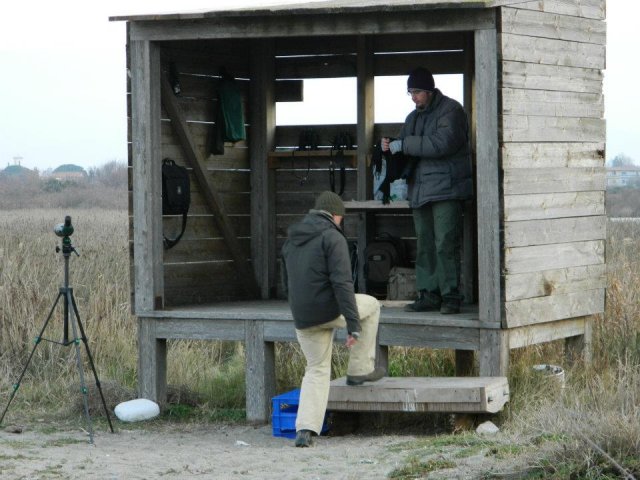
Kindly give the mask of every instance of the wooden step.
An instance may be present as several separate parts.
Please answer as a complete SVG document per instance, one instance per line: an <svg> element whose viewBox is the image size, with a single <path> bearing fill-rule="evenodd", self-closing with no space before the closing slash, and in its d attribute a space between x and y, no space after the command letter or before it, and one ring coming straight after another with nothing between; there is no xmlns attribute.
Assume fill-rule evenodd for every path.
<svg viewBox="0 0 640 480"><path fill-rule="evenodd" d="M509 385L506 377L385 377L377 382L364 384L359 386L346 386L346 376L331 381L328 410L369 412L373 411L400 412L439 412L462 413L495 413L501 410L509 398Z"/></svg>

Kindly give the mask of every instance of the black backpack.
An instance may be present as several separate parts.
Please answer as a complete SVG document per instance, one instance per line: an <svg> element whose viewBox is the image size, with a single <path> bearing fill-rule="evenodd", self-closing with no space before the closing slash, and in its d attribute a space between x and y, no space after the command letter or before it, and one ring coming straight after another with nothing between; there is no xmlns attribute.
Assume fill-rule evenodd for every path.
<svg viewBox="0 0 640 480"><path fill-rule="evenodd" d="M365 261L364 269L367 293L379 298L386 298L390 271L394 267L404 267L408 266L408 257L406 247L402 239L391 235L387 233L382 233L366 246L364 259Z"/></svg>
<svg viewBox="0 0 640 480"><path fill-rule="evenodd" d="M182 226L180 234L174 239L170 239L163 235L165 249L169 249L176 245L182 236L186 228L187 216L190 204L190 184L189 175L187 169L178 165L172 159L164 158L162 168L162 209L163 215L182 215Z"/></svg>

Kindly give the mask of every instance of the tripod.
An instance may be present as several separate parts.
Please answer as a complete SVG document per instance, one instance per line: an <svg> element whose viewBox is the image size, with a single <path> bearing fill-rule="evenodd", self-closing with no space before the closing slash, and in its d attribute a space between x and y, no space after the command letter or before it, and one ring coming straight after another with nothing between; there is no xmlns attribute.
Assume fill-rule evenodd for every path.
<svg viewBox="0 0 640 480"><path fill-rule="evenodd" d="M88 391L86 387L80 349L80 340L84 344L89 362L109 425L111 432L114 433L110 417L91 353L73 294L73 290L69 285L69 259L72 252L79 256L70 239L73 229L70 216L65 216L65 224L60 224L54 228L54 232L59 236L63 237L62 242L62 248L56 245L56 253L62 251L64 262L64 286L60 287L58 295L40 332L35 339L33 348L18 380L14 385L8 402L0 418L0 425L3 420L26 372L37 347L42 340L65 346L75 345L76 361L79 373L85 418L88 426L89 438L89 443L93 444L94 433L88 406ZM63 299L63 340L60 342L44 338L43 335L61 298ZM69 325L71 325L73 338L69 339ZM78 328L81 336L78 338Z"/></svg>

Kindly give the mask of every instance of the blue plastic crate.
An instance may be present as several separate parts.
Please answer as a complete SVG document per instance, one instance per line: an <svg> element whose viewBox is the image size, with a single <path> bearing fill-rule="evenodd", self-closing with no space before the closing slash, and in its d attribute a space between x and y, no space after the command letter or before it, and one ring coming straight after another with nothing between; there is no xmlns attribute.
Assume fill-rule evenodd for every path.
<svg viewBox="0 0 640 480"><path fill-rule="evenodd" d="M272 398L272 432L274 437L295 438L296 434L295 424L299 402L300 389L295 389ZM322 429L323 434L329 429L325 418Z"/></svg>

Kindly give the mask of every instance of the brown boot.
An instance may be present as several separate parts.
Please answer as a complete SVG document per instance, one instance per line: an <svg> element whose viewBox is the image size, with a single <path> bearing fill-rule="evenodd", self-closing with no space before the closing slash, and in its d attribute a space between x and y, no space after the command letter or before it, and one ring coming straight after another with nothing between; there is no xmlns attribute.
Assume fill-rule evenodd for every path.
<svg viewBox="0 0 640 480"><path fill-rule="evenodd" d="M354 376L347 375L346 380L346 384L351 386L355 386L363 384L365 382L374 382L379 380L386 375L386 370L381 367L376 367L373 371L368 374L364 375L360 375Z"/></svg>

